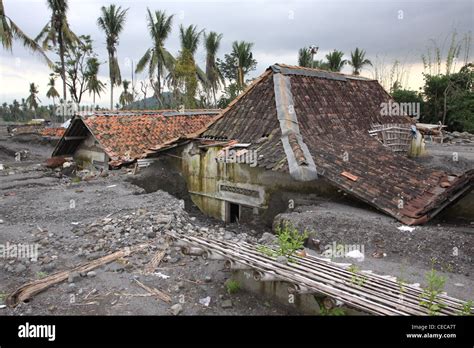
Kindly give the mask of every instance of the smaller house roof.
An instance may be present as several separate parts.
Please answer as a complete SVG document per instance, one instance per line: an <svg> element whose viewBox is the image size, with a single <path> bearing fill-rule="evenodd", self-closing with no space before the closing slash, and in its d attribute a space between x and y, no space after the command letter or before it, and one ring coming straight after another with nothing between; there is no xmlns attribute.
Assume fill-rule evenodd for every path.
<svg viewBox="0 0 474 348"><path fill-rule="evenodd" d="M55 149L52 156L72 155L84 138L90 132L110 158L112 165L118 165L129 162L139 158L143 158L163 147L180 139L185 139L203 128L208 124L219 114L220 110L194 110L181 112L173 110L147 111L130 111L106 111L96 112L88 116L76 115Z"/></svg>

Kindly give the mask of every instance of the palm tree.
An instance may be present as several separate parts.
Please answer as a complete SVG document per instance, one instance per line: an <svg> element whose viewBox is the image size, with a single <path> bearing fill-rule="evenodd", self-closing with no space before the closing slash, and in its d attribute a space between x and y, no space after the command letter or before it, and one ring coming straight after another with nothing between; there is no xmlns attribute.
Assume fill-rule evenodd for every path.
<svg viewBox="0 0 474 348"><path fill-rule="evenodd" d="M52 45L54 47L59 46L59 54L61 67L60 68L60 74L63 81L63 97L66 101L66 81L65 58L65 53L67 48L74 45L80 41L78 37L71 31L67 20L68 2L67 0L47 0L48 6L52 13L50 21L45 26L36 38L35 41L43 40L42 46L44 50Z"/></svg>
<svg viewBox="0 0 474 348"><path fill-rule="evenodd" d="M123 107L124 107L130 103L134 102L133 101L133 97L132 93L128 92L128 88L130 83L130 81L124 80L123 83L123 89L124 89L119 98L120 105L121 103Z"/></svg>
<svg viewBox="0 0 474 348"><path fill-rule="evenodd" d="M334 50L334 51L326 55L327 63L328 63L328 67L330 71L339 72L341 71L343 67L347 62L346 60L342 59L344 55L344 53L340 51Z"/></svg>
<svg viewBox="0 0 474 348"><path fill-rule="evenodd" d="M174 69L170 75L170 80L174 86L176 91L178 85L184 85L184 93L188 107L192 107L195 103L195 98L194 100L199 80L206 88L208 85L206 74L197 65L195 61L194 56L197 50L201 35L203 31L198 31L196 25L191 25L185 28L181 24L180 29L181 50Z"/></svg>
<svg viewBox="0 0 474 348"><path fill-rule="evenodd" d="M359 48L356 48L354 52L351 52L351 60L347 63L353 67L353 74L356 75L360 75L360 72L365 65L369 65L372 66L372 64L370 60L365 58L365 51L363 50L359 50Z"/></svg>
<svg viewBox="0 0 474 348"><path fill-rule="evenodd" d="M43 59L47 62L48 65L52 66L53 64L49 58L46 55L44 51L40 45L24 33L5 13L3 2L3 0L0 0L0 39L3 47L7 50L12 51L12 44L14 39L21 41L24 46L36 53L39 53Z"/></svg>
<svg viewBox="0 0 474 348"><path fill-rule="evenodd" d="M181 46L182 50L185 50L191 54L193 57L197 50L201 34L204 30L198 31L196 25L190 25L185 29L181 24L180 29L180 36Z"/></svg>
<svg viewBox="0 0 474 348"><path fill-rule="evenodd" d="M298 65L302 67L312 67L312 59L310 51L305 47L298 50Z"/></svg>
<svg viewBox="0 0 474 348"><path fill-rule="evenodd" d="M240 90L243 90L245 86L245 73L249 67L253 64L253 55L251 51L253 44L248 42L242 41L239 42L235 41L232 46L232 54L236 57L237 79L237 85Z"/></svg>
<svg viewBox="0 0 474 348"><path fill-rule="evenodd" d="M33 109L35 112L35 119L36 117L36 110L38 107L38 101L40 101L38 97L37 98L38 90L34 83L30 83L29 95L25 101L25 104L30 108L28 109Z"/></svg>
<svg viewBox="0 0 474 348"><path fill-rule="evenodd" d="M98 79L98 75L100 64L97 58L93 57L87 61L87 73L86 71L87 89L89 90L89 94L93 93L93 102L95 106L96 95L100 96L101 93L105 91L105 86L103 82Z"/></svg>
<svg viewBox="0 0 474 348"><path fill-rule="evenodd" d="M163 46L171 31L172 25L173 15L167 16L165 11L155 11L154 17L151 11L147 8L147 16L148 28L153 44L153 46L147 50L143 56L139 61L136 68L136 73L142 72L148 64L148 70L150 81L153 81L155 75L157 79L156 83L152 83L158 103L161 104L161 83L162 79L165 79L165 69L172 72L175 60L169 51Z"/></svg>
<svg viewBox="0 0 474 348"><path fill-rule="evenodd" d="M216 62L216 53L219 48L221 39L222 39L223 35L211 31L208 35L204 34L205 46L207 52L206 63L206 76L209 83L209 87L213 94L214 102L216 108L217 106L216 91L220 85L225 85L225 80Z"/></svg>
<svg viewBox="0 0 474 348"><path fill-rule="evenodd" d="M51 75L50 78L48 85L47 85L49 88L46 94L47 98L52 99L53 99L53 105L55 105L55 98L60 98L60 96L58 92L55 87L55 77Z"/></svg>
<svg viewBox="0 0 474 348"><path fill-rule="evenodd" d="M121 78L120 69L117 57L117 52L116 47L119 41L119 35L123 30L128 9L122 10L121 6L116 7L116 5L112 4L107 7L103 6L101 9L102 15L97 19L98 26L106 33L106 43L109 59L109 70L111 99L110 100L110 108L113 109L113 89L114 85L121 85Z"/></svg>

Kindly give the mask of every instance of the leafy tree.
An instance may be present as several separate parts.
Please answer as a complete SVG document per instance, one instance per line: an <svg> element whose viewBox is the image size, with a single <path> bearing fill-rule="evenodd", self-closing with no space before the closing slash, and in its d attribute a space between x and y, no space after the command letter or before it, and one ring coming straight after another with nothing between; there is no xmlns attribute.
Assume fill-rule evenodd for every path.
<svg viewBox="0 0 474 348"><path fill-rule="evenodd" d="M53 103L55 106L55 99L58 98L59 100L60 96L58 92L55 87L55 78L54 74L50 74L50 79L48 85L47 85L49 88L46 94L47 98L53 99Z"/></svg>
<svg viewBox="0 0 474 348"><path fill-rule="evenodd" d="M100 94L105 91L105 86L103 82L98 79L98 75L100 63L96 57L88 58L87 64L86 75L85 73L87 83L87 87L89 94L93 94L93 102L95 105L96 95L100 97Z"/></svg>
<svg viewBox="0 0 474 348"><path fill-rule="evenodd" d="M302 67L312 67L312 57L309 49L305 47L298 50L298 65Z"/></svg>
<svg viewBox="0 0 474 348"><path fill-rule="evenodd" d="M57 47L60 60L60 69L59 73L63 82L63 99L66 100L66 67L65 58L66 50L79 42L78 37L71 31L67 18L68 4L68 0L47 0L47 4L51 12L51 18L36 38L35 41L43 41L42 44L44 49L53 47Z"/></svg>
<svg viewBox="0 0 474 348"><path fill-rule="evenodd" d="M220 98L217 105L219 109L220 108L223 109L227 107L231 101L237 97L241 91L236 83L235 82L230 84L224 88L224 93Z"/></svg>
<svg viewBox="0 0 474 348"><path fill-rule="evenodd" d="M128 91L129 85L130 85L130 81L124 80L123 83L123 91L120 96L119 99L119 100L123 107L124 107L133 102L133 94Z"/></svg>
<svg viewBox="0 0 474 348"><path fill-rule="evenodd" d="M348 61L343 59L344 53L340 51L336 50L334 50L334 51L326 55L326 56L328 67L330 71L339 72L341 71L343 67L347 62Z"/></svg>
<svg viewBox="0 0 474 348"><path fill-rule="evenodd" d="M65 52L66 81L72 100L76 103L80 103L83 95L88 90L88 61L97 57L93 51L91 36L79 36L80 42L76 45L69 47ZM57 64L55 70L58 74L61 68L59 64Z"/></svg>
<svg viewBox="0 0 474 348"><path fill-rule="evenodd" d="M423 122L436 123L440 122L447 125L449 130L454 131L463 131L474 132L474 92L472 91L474 71L473 70L474 64L470 63L462 68L458 73L452 73L449 75L432 75L424 74L425 83L423 87L423 94L425 101L425 110L422 118Z"/></svg>
<svg viewBox="0 0 474 348"><path fill-rule="evenodd" d="M239 42L235 41L232 46L232 53L224 55L224 60L217 60L219 67L225 78L235 83L240 93L245 87L247 82L244 77L251 71L256 70L257 61L253 57L251 50L253 46L253 43L243 41Z"/></svg>
<svg viewBox="0 0 474 348"><path fill-rule="evenodd" d="M353 75L360 75L360 72L364 66L368 65L372 66L372 64L370 60L365 58L365 51L358 48L356 48L354 52L351 52L351 59L347 63L353 67Z"/></svg>
<svg viewBox="0 0 474 348"><path fill-rule="evenodd" d="M37 98L38 91L37 87L34 83L30 83L29 93L30 93L25 102L29 109L31 109L35 111L35 115L38 107L38 101L40 101L38 97Z"/></svg>
<svg viewBox="0 0 474 348"><path fill-rule="evenodd" d="M180 32L181 50L177 60L172 79L175 87L179 88L184 89L184 99L185 105L189 108L193 108L196 104L195 97L198 86L198 79L207 80L204 73L198 68L195 62L194 55L197 49L202 31L198 31L196 25L191 25L185 28L181 25L180 28Z"/></svg>
<svg viewBox="0 0 474 348"><path fill-rule="evenodd" d="M11 51L12 49L13 40L17 40L21 42L24 46L34 52L39 54L48 64L48 65L52 65L52 63L45 53L42 47L36 42L23 32L5 13L4 5L3 4L3 0L0 0L0 40L4 49Z"/></svg>
<svg viewBox="0 0 474 348"><path fill-rule="evenodd" d="M214 105L217 107L216 91L220 86L225 84L225 80L223 75L218 66L216 60L216 54L219 48L221 39L223 35L211 31L208 35L204 35L205 46L207 54L206 59L206 76L209 83L209 86L213 96L214 101Z"/></svg>
<svg viewBox="0 0 474 348"><path fill-rule="evenodd" d="M103 30L106 36L106 44L108 53L109 63L110 93L110 108L113 109L113 87L121 84L121 75L117 55L117 51L116 47L119 42L119 35L123 30L125 23L128 9L122 10L121 6L117 6L112 4L107 7L103 6L101 9L101 15L97 21L99 28Z"/></svg>
<svg viewBox="0 0 474 348"><path fill-rule="evenodd" d="M153 46L147 50L143 56L139 61L136 68L136 73L141 73L148 65L148 71L149 77L152 87L154 87L154 93L159 104L162 105L161 96L162 83L160 82L166 78L165 70L172 71L174 67L175 60L171 53L163 46L172 29L172 25L173 15L167 16L165 11L156 11L153 16L151 11L147 8L147 16L148 30L153 43ZM155 75L157 81L153 83Z"/></svg>

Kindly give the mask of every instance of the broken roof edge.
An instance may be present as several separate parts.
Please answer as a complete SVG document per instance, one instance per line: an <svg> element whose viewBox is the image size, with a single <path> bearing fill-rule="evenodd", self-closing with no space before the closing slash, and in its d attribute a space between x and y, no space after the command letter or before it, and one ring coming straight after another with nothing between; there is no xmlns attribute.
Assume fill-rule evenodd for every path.
<svg viewBox="0 0 474 348"><path fill-rule="evenodd" d="M348 80L371 81L378 81L375 79L367 78L362 76L346 74L338 72L323 70L325 69L298 66L288 65L287 64L275 63L268 68L271 69L276 73L281 73L284 75L300 75L312 77L316 77L337 80L344 81Z"/></svg>
<svg viewBox="0 0 474 348"><path fill-rule="evenodd" d="M70 120L70 122L68 128L67 128L62 136L57 143L52 153L51 157L62 156L71 155L69 154L62 154L58 155L57 153L64 142L66 137L70 135L69 133L73 130L72 129L78 121L82 122L84 126L94 138L94 139L98 141L96 137L95 137L93 133L84 121L83 117L79 115L74 115Z"/></svg>

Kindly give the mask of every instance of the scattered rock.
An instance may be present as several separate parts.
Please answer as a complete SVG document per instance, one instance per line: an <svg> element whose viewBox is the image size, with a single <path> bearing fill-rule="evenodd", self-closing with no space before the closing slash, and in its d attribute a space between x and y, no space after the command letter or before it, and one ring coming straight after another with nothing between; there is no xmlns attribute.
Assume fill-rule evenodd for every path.
<svg viewBox="0 0 474 348"><path fill-rule="evenodd" d="M225 309L232 308L233 306L232 301L229 299L222 301L221 306L221 307Z"/></svg>
<svg viewBox="0 0 474 348"><path fill-rule="evenodd" d="M87 272L87 277L91 277L91 278L96 276L98 274L94 271L91 271Z"/></svg>
<svg viewBox="0 0 474 348"><path fill-rule="evenodd" d="M276 241L276 237L275 235L268 232L264 232L262 236L258 241L258 243L263 244L271 244Z"/></svg>
<svg viewBox="0 0 474 348"><path fill-rule="evenodd" d="M77 282L80 278L80 274L77 272L73 272L69 274L68 279L68 283L73 283Z"/></svg>
<svg viewBox="0 0 474 348"><path fill-rule="evenodd" d="M178 315L183 311L183 308L181 304L174 304L174 305L170 307L170 309L173 315L177 316Z"/></svg>

